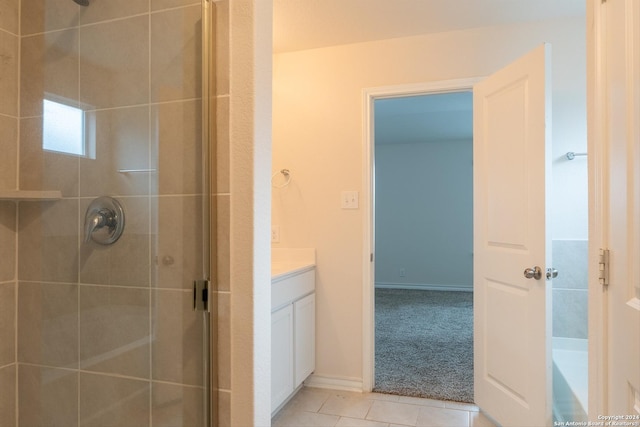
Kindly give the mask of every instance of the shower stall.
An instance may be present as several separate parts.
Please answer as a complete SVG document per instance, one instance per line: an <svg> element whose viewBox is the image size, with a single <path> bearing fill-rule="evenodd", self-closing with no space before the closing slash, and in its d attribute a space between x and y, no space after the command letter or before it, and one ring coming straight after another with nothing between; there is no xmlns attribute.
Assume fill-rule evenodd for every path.
<svg viewBox="0 0 640 427"><path fill-rule="evenodd" d="M207 0L8 0L0 2L0 271L0 426L206 426L211 421L210 316L206 309L206 280L210 278L211 231L209 153L212 136L211 76L212 4Z"/></svg>

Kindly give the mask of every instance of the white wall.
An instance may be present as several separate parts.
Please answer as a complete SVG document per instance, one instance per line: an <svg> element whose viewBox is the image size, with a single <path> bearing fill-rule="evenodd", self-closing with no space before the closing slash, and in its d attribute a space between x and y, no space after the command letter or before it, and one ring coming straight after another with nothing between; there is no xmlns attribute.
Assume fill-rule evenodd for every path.
<svg viewBox="0 0 640 427"><path fill-rule="evenodd" d="M471 289L473 281L473 239L472 230L473 216L472 140L432 141L421 143L375 145L375 278L376 286L397 287L425 287L435 289ZM400 273L400 269L404 270L404 277Z"/></svg>
<svg viewBox="0 0 640 427"><path fill-rule="evenodd" d="M362 112L364 88L465 78L488 75L545 41L553 44L554 99L554 158L567 151L578 151L585 147L585 31L584 18L527 25L496 27L389 40L274 55L273 108L273 171L288 167L292 173L292 182L288 187L273 190L272 209L273 223L281 226L281 247L317 247L317 375L357 382L362 380L362 332L363 210L340 210L340 192L344 190L362 190L363 138ZM579 184L567 179L556 184L557 196L565 206L586 205L586 188L583 195ZM586 229L586 212L585 216L557 222L553 225L567 234L580 234L578 230ZM565 162L567 174L572 177L580 167L578 163Z"/></svg>

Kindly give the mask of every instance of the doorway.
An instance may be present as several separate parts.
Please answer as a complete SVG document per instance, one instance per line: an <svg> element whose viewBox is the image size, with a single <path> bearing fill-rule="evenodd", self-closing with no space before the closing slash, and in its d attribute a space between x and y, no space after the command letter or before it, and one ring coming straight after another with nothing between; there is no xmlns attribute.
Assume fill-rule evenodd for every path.
<svg viewBox="0 0 640 427"><path fill-rule="evenodd" d="M375 282L375 391L420 397L473 403L473 178L473 101L471 91L462 91L375 99L374 104L374 154Z"/></svg>

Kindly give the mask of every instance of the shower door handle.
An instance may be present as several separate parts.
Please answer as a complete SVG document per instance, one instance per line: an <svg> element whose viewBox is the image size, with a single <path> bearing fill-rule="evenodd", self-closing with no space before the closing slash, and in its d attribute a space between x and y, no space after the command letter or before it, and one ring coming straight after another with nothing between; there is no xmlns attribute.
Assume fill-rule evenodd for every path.
<svg viewBox="0 0 640 427"><path fill-rule="evenodd" d="M532 278L536 280L540 280L542 276L542 270L539 266L535 266L531 268L526 268L524 271L524 277L528 279Z"/></svg>

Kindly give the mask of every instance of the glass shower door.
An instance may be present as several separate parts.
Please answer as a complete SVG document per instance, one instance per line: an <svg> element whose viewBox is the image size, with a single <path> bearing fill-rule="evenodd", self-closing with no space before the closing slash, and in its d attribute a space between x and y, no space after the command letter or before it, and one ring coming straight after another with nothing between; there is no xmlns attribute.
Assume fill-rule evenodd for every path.
<svg viewBox="0 0 640 427"><path fill-rule="evenodd" d="M16 416L18 426L53 425L76 426L203 426L208 424L209 314L193 309L193 280L209 278L208 117L207 75L209 8L207 0L88 0L22 0L20 6L20 77L19 91L18 190L35 192L34 200L17 201L17 250ZM106 245L93 239L86 212L94 200L107 195L123 207L123 233L115 242ZM111 222L97 219L95 233L108 231ZM53 195L54 200L38 200L38 194Z"/></svg>

